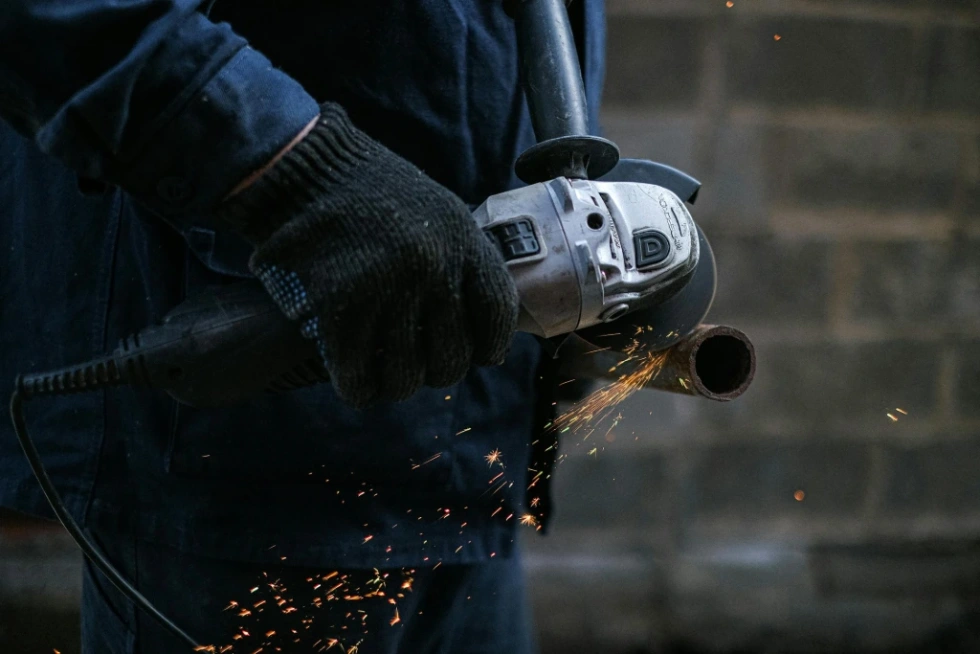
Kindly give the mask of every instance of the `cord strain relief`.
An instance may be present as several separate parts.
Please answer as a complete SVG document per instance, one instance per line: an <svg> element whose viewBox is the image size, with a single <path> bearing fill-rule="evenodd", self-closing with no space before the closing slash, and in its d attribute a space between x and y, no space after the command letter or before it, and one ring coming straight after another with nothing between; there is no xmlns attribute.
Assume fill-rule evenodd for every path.
<svg viewBox="0 0 980 654"><path fill-rule="evenodd" d="M54 370L28 374L18 377L15 383L18 391L26 399L42 396L63 395L86 392L108 387L130 384L140 386L149 386L149 375L143 355L138 350L134 352L130 349L132 353L127 356L119 354L89 361L85 363Z"/></svg>

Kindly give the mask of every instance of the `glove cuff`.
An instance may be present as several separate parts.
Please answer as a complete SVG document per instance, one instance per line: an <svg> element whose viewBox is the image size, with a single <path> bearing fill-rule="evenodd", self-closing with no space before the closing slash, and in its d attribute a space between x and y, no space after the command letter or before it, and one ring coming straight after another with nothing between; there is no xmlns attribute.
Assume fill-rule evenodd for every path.
<svg viewBox="0 0 980 654"><path fill-rule="evenodd" d="M354 126L343 109L335 103L324 103L320 108L320 117L311 131L253 183L221 204L216 211L216 218L236 231L253 244L259 244L267 240L277 229L319 197L330 192L332 187L348 183L365 164L384 156L387 151L378 143Z"/></svg>

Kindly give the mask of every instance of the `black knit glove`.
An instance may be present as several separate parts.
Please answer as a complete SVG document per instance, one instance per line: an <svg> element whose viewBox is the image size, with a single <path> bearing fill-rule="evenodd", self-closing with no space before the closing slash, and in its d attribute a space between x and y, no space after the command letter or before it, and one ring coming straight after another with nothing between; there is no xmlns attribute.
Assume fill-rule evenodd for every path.
<svg viewBox="0 0 980 654"><path fill-rule="evenodd" d="M424 385L443 388L460 380L471 366L501 364L509 348L518 316L518 295L500 253L476 225L461 199L354 127L340 106L326 103L313 130L253 184L221 205L217 215L257 246L249 266L288 317L299 322L304 335L315 340L338 394L354 407L408 398Z"/></svg>

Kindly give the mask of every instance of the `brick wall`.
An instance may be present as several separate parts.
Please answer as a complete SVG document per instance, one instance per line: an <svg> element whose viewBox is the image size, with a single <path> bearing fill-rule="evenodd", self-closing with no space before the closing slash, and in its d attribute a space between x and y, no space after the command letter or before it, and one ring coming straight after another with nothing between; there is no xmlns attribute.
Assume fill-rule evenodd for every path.
<svg viewBox="0 0 980 654"><path fill-rule="evenodd" d="M654 651L671 642L724 648L765 646L836 651L914 644L923 639L977 638L963 627L976 607L977 584L926 583L938 579L980 579L980 289L980 5L976 0L735 0L730 8L724 0L609 0L609 61L604 118L607 133L627 155L671 163L705 183L694 214L711 240L718 261L719 286L710 321L735 324L755 338L760 364L753 389L731 405L712 405L688 398L642 393L626 404L616 440L583 446L567 441L557 481L560 511L553 537L526 539L543 643L552 651Z"/></svg>

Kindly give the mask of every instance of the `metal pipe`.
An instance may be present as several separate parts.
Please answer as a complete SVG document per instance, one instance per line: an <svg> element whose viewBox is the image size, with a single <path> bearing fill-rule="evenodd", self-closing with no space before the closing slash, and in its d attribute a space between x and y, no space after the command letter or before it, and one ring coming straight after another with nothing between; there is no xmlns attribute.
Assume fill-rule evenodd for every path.
<svg viewBox="0 0 980 654"><path fill-rule="evenodd" d="M699 325L691 334L667 350L667 359L660 373L644 387L728 402L744 393L754 378L756 362L754 347L746 334L729 326Z"/></svg>
<svg viewBox="0 0 980 654"><path fill-rule="evenodd" d="M754 347L746 334L732 327L701 324L687 336L666 350L666 359L659 373L642 387L725 402L735 399L745 392L754 378L756 363ZM559 351L562 372L567 375L597 379L616 380L629 370L616 364L625 357L622 353L610 350L597 351L592 344L576 336L565 342Z"/></svg>

